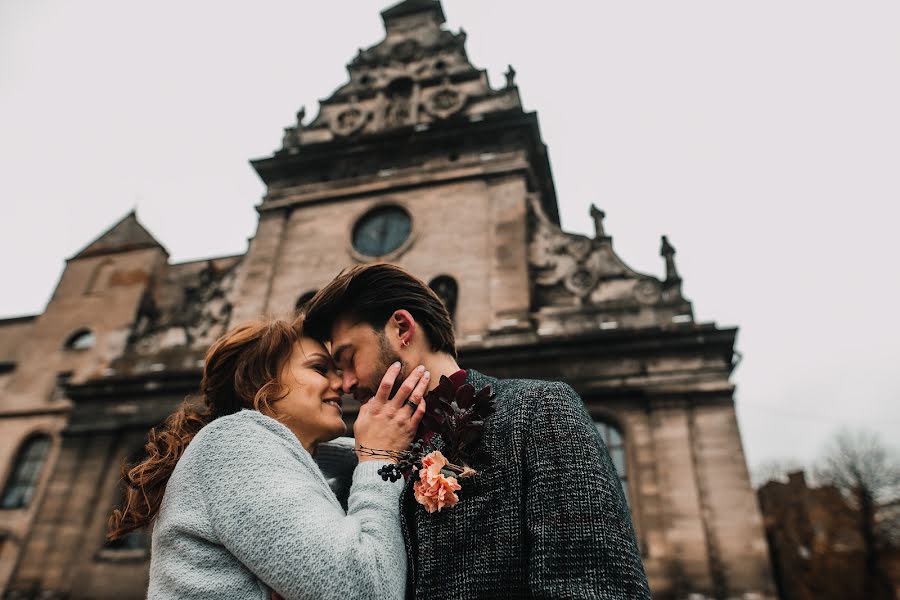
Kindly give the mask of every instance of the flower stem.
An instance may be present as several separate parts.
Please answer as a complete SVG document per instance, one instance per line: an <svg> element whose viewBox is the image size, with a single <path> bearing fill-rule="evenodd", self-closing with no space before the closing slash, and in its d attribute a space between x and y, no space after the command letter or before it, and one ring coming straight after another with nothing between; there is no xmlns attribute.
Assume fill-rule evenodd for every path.
<svg viewBox="0 0 900 600"><path fill-rule="evenodd" d="M408 461L411 463L419 463L426 454L422 452L400 451L376 449L370 448L360 445L357 451L361 454L369 456L397 459L399 461ZM465 465L462 466L449 463L442 468L452 472L458 474L460 478L467 478L476 475L477 471Z"/></svg>

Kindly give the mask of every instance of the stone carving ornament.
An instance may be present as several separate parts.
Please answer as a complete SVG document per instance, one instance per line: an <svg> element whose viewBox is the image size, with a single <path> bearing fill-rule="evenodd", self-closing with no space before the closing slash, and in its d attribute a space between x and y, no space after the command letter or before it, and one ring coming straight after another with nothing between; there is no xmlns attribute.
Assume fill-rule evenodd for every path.
<svg viewBox="0 0 900 600"><path fill-rule="evenodd" d="M409 99L405 97L398 97L389 103L385 111L385 127L390 128L397 127L401 127L408 124L411 118L411 108Z"/></svg>
<svg viewBox="0 0 900 600"><path fill-rule="evenodd" d="M464 93L452 87L445 85L430 95L427 99L425 105L429 113L438 118L446 118L459 111L464 105L466 101L466 97Z"/></svg>
<svg viewBox="0 0 900 600"><path fill-rule="evenodd" d="M640 303L650 305L657 303L661 298L661 289L659 283L651 279L647 278L636 283L634 287L634 296Z"/></svg>
<svg viewBox="0 0 900 600"><path fill-rule="evenodd" d="M170 347L181 346L196 349L206 348L225 332L231 316L233 306L231 298L237 271L233 266L222 272L210 261L191 284L182 289L183 296L177 307L173 308L168 315L160 315L151 296L146 297L142 303L131 341L137 354L153 354Z"/></svg>
<svg viewBox="0 0 900 600"><path fill-rule="evenodd" d="M552 286L562 282L566 289L580 298L586 298L599 281L599 274L586 263L594 245L590 239L580 236L554 231L548 227L538 227L532 240L530 262L535 271L535 282L542 286Z"/></svg>
<svg viewBox="0 0 900 600"><path fill-rule="evenodd" d="M589 295L599 281L599 273L585 266L578 266L567 275L564 279L564 284L567 290L582 299Z"/></svg>
<svg viewBox="0 0 900 600"><path fill-rule="evenodd" d="M420 45L415 39L406 39L394 45L390 51L391 58L400 62L407 63L411 62L421 57L423 53Z"/></svg>
<svg viewBox="0 0 900 600"><path fill-rule="evenodd" d="M351 106L338 113L331 122L331 129L336 135L346 136L356 132L364 125L369 116L357 107Z"/></svg>
<svg viewBox="0 0 900 600"><path fill-rule="evenodd" d="M630 300L647 306L659 303L662 298L662 286L656 279L632 271L615 254L602 226L603 213L593 206L591 213L594 218L597 234L594 239L562 231L559 227L549 222L536 201L532 198L531 203L536 222L532 235L529 260L536 285L545 288L561 288L572 294L579 305L596 301L595 293L603 281L615 281L618 291L612 296L620 301Z"/></svg>

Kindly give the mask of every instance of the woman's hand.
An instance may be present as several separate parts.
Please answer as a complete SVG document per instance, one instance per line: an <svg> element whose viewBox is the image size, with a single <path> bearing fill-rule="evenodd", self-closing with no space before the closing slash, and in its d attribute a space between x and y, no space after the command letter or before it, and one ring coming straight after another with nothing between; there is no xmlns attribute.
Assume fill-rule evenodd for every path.
<svg viewBox="0 0 900 600"><path fill-rule="evenodd" d="M412 441L419 424L425 413L424 395L427 389L430 375L422 366L417 367L402 384L393 398L388 398L401 369L400 363L396 362L387 370L374 397L360 407L359 415L354 426L354 433L360 462L368 460L385 460L385 458L363 455L358 452L360 446L381 450L405 451ZM416 404L415 409L410 404Z"/></svg>

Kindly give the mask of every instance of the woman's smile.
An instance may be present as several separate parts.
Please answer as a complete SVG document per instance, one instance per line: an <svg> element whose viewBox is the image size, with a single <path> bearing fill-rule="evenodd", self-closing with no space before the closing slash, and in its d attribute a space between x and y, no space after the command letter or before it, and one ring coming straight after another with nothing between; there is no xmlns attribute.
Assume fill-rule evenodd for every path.
<svg viewBox="0 0 900 600"><path fill-rule="evenodd" d="M339 395L335 397L323 399L323 403L331 405L336 407L340 415L342 415L342 399Z"/></svg>

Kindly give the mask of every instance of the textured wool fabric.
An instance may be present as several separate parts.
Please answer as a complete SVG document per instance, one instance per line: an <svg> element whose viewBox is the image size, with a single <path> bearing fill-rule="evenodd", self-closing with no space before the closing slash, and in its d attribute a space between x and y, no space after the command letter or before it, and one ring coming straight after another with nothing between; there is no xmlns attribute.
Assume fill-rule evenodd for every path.
<svg viewBox="0 0 900 600"><path fill-rule="evenodd" d="M203 428L191 442L170 478L153 532L149 599L269 599L271 587L287 600L301 599L356 598L386 599L403 598L406 564L397 508L402 482L384 482L377 473L383 461L364 461L354 471L347 512L343 510L315 462L288 427L256 411L245 410L216 420Z"/></svg>
<svg viewBox="0 0 900 600"><path fill-rule="evenodd" d="M469 369L466 381L478 390L490 384L496 394L496 412L487 419L481 447L483 455L472 465L480 474L462 481L458 505L430 515L413 499L412 482L407 482L401 501L409 564L407 597L428 600L468 598L564 598L614 600L642 600L651 598L627 504L609 455L579 396L567 384L525 380L498 380Z"/></svg>

